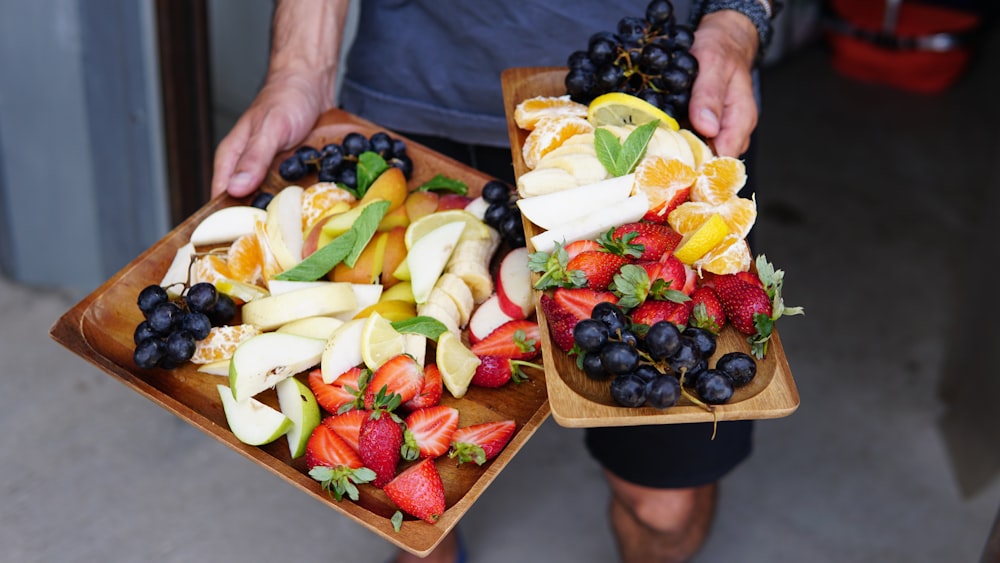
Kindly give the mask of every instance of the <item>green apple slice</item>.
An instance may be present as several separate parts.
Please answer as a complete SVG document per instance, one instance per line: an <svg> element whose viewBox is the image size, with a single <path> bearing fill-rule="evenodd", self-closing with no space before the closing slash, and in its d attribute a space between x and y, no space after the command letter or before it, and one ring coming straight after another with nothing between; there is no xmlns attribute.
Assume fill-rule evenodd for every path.
<svg viewBox="0 0 1000 563"><path fill-rule="evenodd" d="M357 305L354 291L349 283L336 283L332 282L254 300L247 303L242 307L242 318L244 323L252 324L262 331L269 331L296 320L313 316L327 316L356 309Z"/></svg>
<svg viewBox="0 0 1000 563"><path fill-rule="evenodd" d="M433 287L443 271L465 228L466 223L457 221L442 225L415 240L407 255L406 261L410 272L411 287L417 304L426 302Z"/></svg>
<svg viewBox="0 0 1000 563"><path fill-rule="evenodd" d="M217 388L221 398L227 421L232 432L241 442L255 446L266 444L272 442L288 432L293 426L292 420L282 413L255 399L251 398L244 401L237 401L229 387L219 384Z"/></svg>
<svg viewBox="0 0 1000 563"><path fill-rule="evenodd" d="M229 378L234 398L238 401L243 401L275 385L279 382L318 364L322 357L325 344L323 340L284 333L271 332L258 335L247 340L237 347L230 363Z"/></svg>
<svg viewBox="0 0 1000 563"><path fill-rule="evenodd" d="M320 422L321 418L319 406L311 389L296 378L292 377L279 382L276 386L280 409L282 413L291 420L292 425L286 434L292 459L302 456L305 452L307 443L314 429Z"/></svg>

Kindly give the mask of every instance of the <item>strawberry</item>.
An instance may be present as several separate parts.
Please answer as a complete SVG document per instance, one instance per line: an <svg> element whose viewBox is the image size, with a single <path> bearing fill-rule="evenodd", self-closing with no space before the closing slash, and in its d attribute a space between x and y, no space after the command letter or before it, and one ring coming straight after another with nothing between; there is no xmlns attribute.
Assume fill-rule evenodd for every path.
<svg viewBox="0 0 1000 563"><path fill-rule="evenodd" d="M593 308L599 303L605 301L614 303L618 300L613 293L605 291L596 291L584 288L572 289L561 288L556 290L553 294L554 299L565 309L579 320L590 318Z"/></svg>
<svg viewBox="0 0 1000 563"><path fill-rule="evenodd" d="M758 359L763 358L767 350L767 345L773 332L775 321L782 316L804 314L802 307L785 307L781 294L784 272L773 267L762 254L756 258L757 276L762 285L746 280L744 276L733 274L716 276L711 282L719 298L729 322L741 332L748 335L747 341L751 346L751 353Z"/></svg>
<svg viewBox="0 0 1000 563"><path fill-rule="evenodd" d="M373 409L368 417L363 420L359 433L359 455L365 466L375 472L375 477L372 481L372 485L381 488L395 476L397 465L400 459L403 442L403 434L402 421L392 412L399 404L399 395L394 394L386 395L383 388L376 395L373 402Z"/></svg>
<svg viewBox="0 0 1000 563"><path fill-rule="evenodd" d="M635 233L629 241L633 244L637 244L642 246L641 254L636 259L640 261L656 261L666 254L670 253L677 245L682 237L667 225L658 224L647 222L633 222L617 227L612 234L614 239L624 240L627 235Z"/></svg>
<svg viewBox="0 0 1000 563"><path fill-rule="evenodd" d="M586 287L593 290L602 291L607 289L614 276L622 266L630 262L630 259L624 256L600 250L590 250L582 252L570 260L567 265L568 271L581 271L586 279Z"/></svg>
<svg viewBox="0 0 1000 563"><path fill-rule="evenodd" d="M691 301L679 302L654 300L650 298L631 311L630 316L633 323L650 326L660 321L668 321L680 327L686 326L691 312Z"/></svg>
<svg viewBox="0 0 1000 563"><path fill-rule="evenodd" d="M307 443L305 457L310 477L322 483L323 488L340 501L345 494L354 501L358 500L358 491L355 485L371 481L376 475L369 469L365 468L359 454L345 441L326 425L320 423L313 431Z"/></svg>
<svg viewBox="0 0 1000 563"><path fill-rule="evenodd" d="M573 329L579 320L571 313L554 300L555 299L546 294L542 294L539 299L539 303L546 318L549 330L551 340L562 350L568 352L574 345Z"/></svg>
<svg viewBox="0 0 1000 563"><path fill-rule="evenodd" d="M567 243L565 247L568 259L571 259L580 253L587 250L600 250L601 248L599 243L590 239L584 239Z"/></svg>
<svg viewBox="0 0 1000 563"><path fill-rule="evenodd" d="M746 282L759 287L764 288L764 284L763 283L758 275L752 272L748 271L743 271L733 274L737 277Z"/></svg>
<svg viewBox="0 0 1000 563"><path fill-rule="evenodd" d="M442 480L433 459L427 458L409 467L384 486L383 490L386 494L399 508L407 513L428 523L433 524L440 518L446 507L446 499Z"/></svg>
<svg viewBox="0 0 1000 563"><path fill-rule="evenodd" d="M532 367L538 369L544 369L541 365L529 362L496 355L479 356L480 362L470 383L478 386L492 388L497 388L501 387L511 380L518 384L529 379L523 371L521 367Z"/></svg>
<svg viewBox="0 0 1000 563"><path fill-rule="evenodd" d="M650 209L644 216L642 220L656 223L666 223L669 213L682 203L688 200L690 195L691 187L684 187L682 188L675 188L675 193L662 204Z"/></svg>
<svg viewBox="0 0 1000 563"><path fill-rule="evenodd" d="M536 357L540 352L539 328L536 322L525 320L511 320L498 327L483 339L472 346L470 350L478 356L492 355L522 360L526 360Z"/></svg>
<svg viewBox="0 0 1000 563"><path fill-rule="evenodd" d="M332 430L352 447L355 451L359 451L359 439L360 429L364 419L371 415L368 411L357 409L353 409L337 415L326 418L321 422Z"/></svg>
<svg viewBox="0 0 1000 563"><path fill-rule="evenodd" d="M696 289L691 295L692 308L691 313L690 325L707 329L718 335L726 321L725 312L714 289L708 286L703 286Z"/></svg>
<svg viewBox="0 0 1000 563"><path fill-rule="evenodd" d="M477 465L481 465L497 456L511 439L516 429L516 422L512 420L485 422L457 429L452 437L451 450L448 454L450 458L457 458L460 466L463 462L474 461Z"/></svg>
<svg viewBox="0 0 1000 563"><path fill-rule="evenodd" d="M328 384L324 382L319 368L310 371L307 378L307 382L319 405L328 413L335 414L341 411L360 407L362 403L358 386L365 387L362 379L366 380L368 371L355 367L344 373L333 382Z"/></svg>
<svg viewBox="0 0 1000 563"><path fill-rule="evenodd" d="M390 359L377 369L373 375L364 395L364 405L367 410L373 410L373 403L376 393L385 390L385 395L395 394L399 395L399 403L404 403L416 396L423 386L424 379L423 370L413 357L405 354L401 354Z"/></svg>
<svg viewBox="0 0 1000 563"><path fill-rule="evenodd" d="M443 383L440 371L435 364L429 364L423 368L423 383L417 394L411 399L402 404L402 408L412 412L415 410L436 405L440 402L443 394Z"/></svg>
<svg viewBox="0 0 1000 563"><path fill-rule="evenodd" d="M404 442L401 452L403 459L412 460L429 457L434 458L439 457L447 452L450 446L452 436L457 428L459 417L459 411L453 407L440 405L415 410L405 419Z"/></svg>

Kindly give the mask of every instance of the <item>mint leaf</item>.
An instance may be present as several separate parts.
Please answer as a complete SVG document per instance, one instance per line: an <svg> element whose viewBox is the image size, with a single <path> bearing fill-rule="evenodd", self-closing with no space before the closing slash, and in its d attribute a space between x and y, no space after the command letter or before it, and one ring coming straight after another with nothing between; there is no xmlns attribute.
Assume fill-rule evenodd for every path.
<svg viewBox="0 0 1000 563"><path fill-rule="evenodd" d="M317 250L291 269L287 270L276 275L274 279L292 281L315 281L327 274L331 269L346 258L351 252L354 246L356 238L355 230L351 229Z"/></svg>
<svg viewBox="0 0 1000 563"><path fill-rule="evenodd" d="M618 177L631 173L635 168L644 155L647 147L659 123L659 120L654 120L638 127L631 132L625 140L615 162Z"/></svg>
<svg viewBox="0 0 1000 563"><path fill-rule="evenodd" d="M354 190L358 198L362 197L374 181L389 167L385 160L378 154L370 150L359 155L357 166L357 188Z"/></svg>
<svg viewBox="0 0 1000 563"><path fill-rule="evenodd" d="M369 242L376 230L379 224L387 212L390 205L389 201L382 200L372 202L365 207L353 224L350 230L355 233L355 240L350 252L343 260L348 267L354 267L359 256Z"/></svg>
<svg viewBox="0 0 1000 563"><path fill-rule="evenodd" d="M468 191L468 187L466 183L458 179L450 178L439 173L435 176L417 188L417 191L443 191L452 192L461 195L466 195Z"/></svg>
<svg viewBox="0 0 1000 563"><path fill-rule="evenodd" d="M616 177L622 175L617 172L617 167L616 163L622 150L622 146L616 135L606 129L598 128L594 130L595 140L595 148L598 159L611 175Z"/></svg>
<svg viewBox="0 0 1000 563"><path fill-rule="evenodd" d="M446 326L435 318L427 316L417 316L410 318L391 322L394 329L401 333L405 333L420 334L436 341L440 335L448 330Z"/></svg>

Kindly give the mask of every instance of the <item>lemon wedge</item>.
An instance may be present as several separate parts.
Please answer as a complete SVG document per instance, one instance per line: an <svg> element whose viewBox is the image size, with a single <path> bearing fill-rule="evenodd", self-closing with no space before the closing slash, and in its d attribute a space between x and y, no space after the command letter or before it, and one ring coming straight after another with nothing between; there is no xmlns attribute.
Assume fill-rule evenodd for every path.
<svg viewBox="0 0 1000 563"><path fill-rule="evenodd" d="M721 243L729 233L729 228L721 215L716 213L709 217L703 224L683 238L674 251L674 255L683 263L690 265Z"/></svg>
<svg viewBox="0 0 1000 563"><path fill-rule="evenodd" d="M409 250L416 241L423 236L446 224L460 221L465 223L465 228L461 234L460 240L479 239L485 239L490 237L489 228L485 223L467 211L460 209L451 209L443 211L431 213L420 218L408 225L404 235L404 244Z"/></svg>
<svg viewBox="0 0 1000 563"><path fill-rule="evenodd" d="M442 377L443 384L456 399L464 396L480 362L479 358L468 348L464 345L460 338L450 331L445 331L438 337L435 360Z"/></svg>
<svg viewBox="0 0 1000 563"><path fill-rule="evenodd" d="M658 119L662 126L676 131L680 128L676 120L655 106L637 97L621 92L611 92L597 97L589 104L587 118L595 127L608 126L638 126Z"/></svg>
<svg viewBox="0 0 1000 563"><path fill-rule="evenodd" d="M378 313L373 311L367 318L362 330L361 349L362 360L368 368L374 371L388 360L403 353L405 349L405 339L403 335L394 329L390 321Z"/></svg>

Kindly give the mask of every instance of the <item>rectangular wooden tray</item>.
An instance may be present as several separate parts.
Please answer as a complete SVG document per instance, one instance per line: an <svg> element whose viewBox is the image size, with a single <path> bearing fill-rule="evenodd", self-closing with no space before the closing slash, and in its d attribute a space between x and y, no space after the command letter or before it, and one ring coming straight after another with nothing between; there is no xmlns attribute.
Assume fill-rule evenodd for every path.
<svg viewBox="0 0 1000 563"><path fill-rule="evenodd" d="M337 503L308 475L303 458L291 460L284 438L264 447L252 447L239 442L229 430L215 385L224 379L197 372L193 364L171 371L138 369L132 362L133 331L143 318L136 304L138 292L147 285L159 283L178 248L187 242L195 226L216 209L249 202L225 196L215 198L60 317L49 332L53 339L142 395L326 505L352 519L401 548L418 555L426 555L440 542L523 446L549 414L545 373L533 369L530 381L497 389L473 388L459 401L446 394L442 402L460 409L460 427L488 420L514 419L518 427L509 445L498 457L481 467L469 463L459 467L446 458L437 462L446 490L447 510L434 526L408 517L397 533L389 521L396 508L380 490L367 485L361 486L361 498L357 503L347 500ZM468 183L471 195L477 195L489 177L412 141L406 141L415 167L410 189L441 173ZM383 128L337 109L324 114L305 143L318 147L341 140L348 132L359 131L367 136ZM277 164L284 155L279 155L264 185L265 191L276 192L288 184L277 175ZM305 178L299 183L305 188L313 182Z"/></svg>
<svg viewBox="0 0 1000 563"><path fill-rule="evenodd" d="M588 378L576 367L575 361L551 343L544 315L540 307L536 307L543 341L543 357L546 368L548 392L551 411L556 423L566 427L592 427L704 422L728 420L777 418L787 416L796 411L800 400L779 336L775 331L767 356L758 363L758 374L750 385L738 390L728 404L716 406L711 413L683 398L678 405L665 410L649 408L627 408L618 406L611 400L607 382L598 382ZM507 69L501 77L515 176L519 177L528 171L523 159L521 148L529 132L518 128L513 118L516 105L526 99L537 96L559 96L565 94L564 79L568 69L561 67L526 67ZM728 325L719 336L716 358L729 351L750 351L745 337ZM530 237L544 230L523 219L530 250Z"/></svg>

